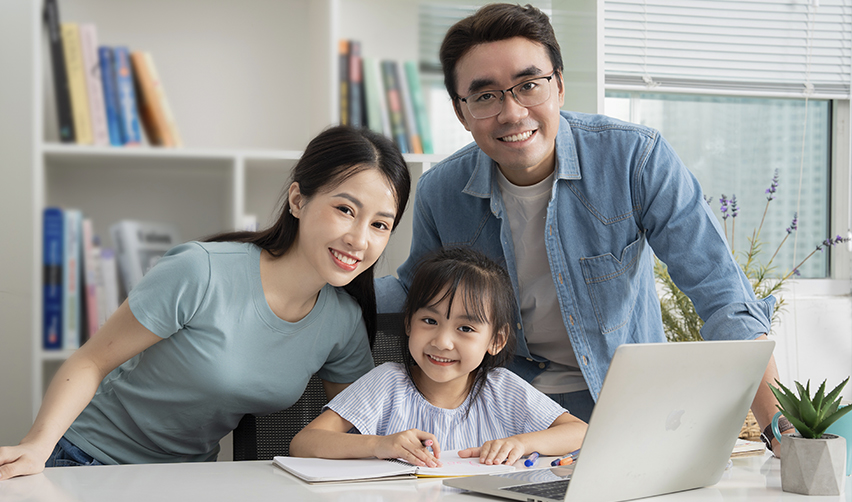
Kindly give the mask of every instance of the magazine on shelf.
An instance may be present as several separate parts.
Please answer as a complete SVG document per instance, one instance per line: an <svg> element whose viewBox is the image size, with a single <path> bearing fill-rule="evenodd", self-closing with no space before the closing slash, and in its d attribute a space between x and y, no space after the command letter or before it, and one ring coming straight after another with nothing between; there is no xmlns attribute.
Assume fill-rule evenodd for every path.
<svg viewBox="0 0 852 502"><path fill-rule="evenodd" d="M110 233L114 243L120 277L123 284L125 293L129 293L147 271L154 266L161 257L170 249L181 242L179 231L175 225L167 223L138 221L132 220L122 220L110 226Z"/></svg>

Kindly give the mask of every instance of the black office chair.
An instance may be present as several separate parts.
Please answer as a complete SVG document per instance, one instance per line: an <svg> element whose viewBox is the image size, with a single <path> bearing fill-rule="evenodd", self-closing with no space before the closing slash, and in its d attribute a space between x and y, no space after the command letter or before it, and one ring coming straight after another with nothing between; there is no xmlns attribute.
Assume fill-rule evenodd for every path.
<svg viewBox="0 0 852 502"><path fill-rule="evenodd" d="M320 380L315 374L310 380L301 398L289 408L264 416L245 415L233 432L233 455L235 461L248 460L270 460L275 456L289 456L289 444L293 437L311 421L319 415L327 400ZM372 351L376 366L385 362L402 362L399 339L403 332L403 314L393 314L379 314L377 320L377 331Z"/></svg>

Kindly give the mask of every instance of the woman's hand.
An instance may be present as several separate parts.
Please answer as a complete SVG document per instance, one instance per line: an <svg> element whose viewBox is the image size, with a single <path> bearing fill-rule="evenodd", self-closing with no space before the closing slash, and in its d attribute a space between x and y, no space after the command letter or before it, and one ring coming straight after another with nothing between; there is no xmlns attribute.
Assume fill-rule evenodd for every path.
<svg viewBox="0 0 852 502"><path fill-rule="evenodd" d="M413 465L429 467L438 467L442 465L438 459L440 452L440 448L434 435L415 429L409 430L387 436L376 437L375 456L379 458L399 458ZM433 448L431 453L428 448L427 442Z"/></svg>
<svg viewBox="0 0 852 502"><path fill-rule="evenodd" d="M524 444L516 435L503 439L487 441L480 447L469 448L464 450L459 451L459 457L466 458L479 457L480 463L490 465L498 465L504 463L512 465L524 455L528 453Z"/></svg>
<svg viewBox="0 0 852 502"><path fill-rule="evenodd" d="M3 480L18 476L36 474L43 471L46 462L49 457L52 450L47 452L30 444L25 443L17 446L0 447L0 480Z"/></svg>

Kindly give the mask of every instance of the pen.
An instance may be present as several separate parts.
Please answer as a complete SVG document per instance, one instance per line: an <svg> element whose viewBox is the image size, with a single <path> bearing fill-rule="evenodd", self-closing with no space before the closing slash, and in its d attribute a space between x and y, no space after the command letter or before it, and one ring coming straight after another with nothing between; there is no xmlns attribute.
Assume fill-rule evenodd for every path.
<svg viewBox="0 0 852 502"><path fill-rule="evenodd" d="M534 452L529 455L529 457L525 460L524 465L527 467L533 467L540 456L538 452Z"/></svg>
<svg viewBox="0 0 852 502"><path fill-rule="evenodd" d="M580 451L580 448L558 459L556 459L551 462L551 466L559 466L570 465L576 458Z"/></svg>

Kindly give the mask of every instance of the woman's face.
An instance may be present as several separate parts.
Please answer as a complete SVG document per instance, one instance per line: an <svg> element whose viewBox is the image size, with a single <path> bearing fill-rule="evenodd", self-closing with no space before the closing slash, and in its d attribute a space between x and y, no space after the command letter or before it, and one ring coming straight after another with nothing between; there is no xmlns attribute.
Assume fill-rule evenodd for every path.
<svg viewBox="0 0 852 502"><path fill-rule="evenodd" d="M334 188L321 191L309 198L302 197L297 182L291 185L289 191L290 207L294 216L299 219L299 231L295 248L314 269L324 282L337 287L344 286L375 263L387 245L396 215L396 200L393 188L377 169L371 168L355 174Z"/></svg>

